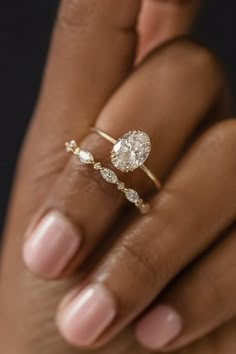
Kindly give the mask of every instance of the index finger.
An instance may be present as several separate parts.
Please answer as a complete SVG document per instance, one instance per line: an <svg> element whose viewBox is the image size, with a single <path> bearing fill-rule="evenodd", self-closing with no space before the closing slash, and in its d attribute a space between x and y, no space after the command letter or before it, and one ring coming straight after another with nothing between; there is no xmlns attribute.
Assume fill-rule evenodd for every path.
<svg viewBox="0 0 236 354"><path fill-rule="evenodd" d="M105 103L129 73L133 66L136 44L136 20L139 12L140 0L124 0L117 2L110 0L97 1L93 0L63 0L58 13L39 100L31 128L24 149L24 178L28 179L26 172L30 166L30 171L43 171L44 175L52 174L51 166L56 166L56 170L60 170L64 167L65 159L62 155L51 153L58 151L68 136L74 136L79 141L87 134L88 128L92 125Z"/></svg>

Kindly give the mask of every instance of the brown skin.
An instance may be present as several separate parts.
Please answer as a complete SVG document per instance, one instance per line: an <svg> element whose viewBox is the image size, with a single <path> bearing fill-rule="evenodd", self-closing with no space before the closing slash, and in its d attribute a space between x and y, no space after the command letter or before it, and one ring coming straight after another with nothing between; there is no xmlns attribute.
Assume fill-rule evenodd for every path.
<svg viewBox="0 0 236 354"><path fill-rule="evenodd" d="M169 43L154 52L131 74L135 59L136 39L134 30L140 5L139 1L74 1L64 0L58 18L39 102L26 139L19 164L5 234L0 285L1 303L0 339L2 351L6 354L81 354L85 351L68 346L57 332L54 319L59 302L74 285L82 287L81 278L100 281L114 293L119 302L119 316L114 324L97 343L95 353L148 354L135 341L132 327L128 326L153 300L171 303L185 319L185 331L169 349L184 347L177 354L212 354L230 354L236 352L235 329L235 307L234 270L235 231L233 227L236 211L235 157L236 139L236 124L234 120L224 120L228 113L225 84L221 69L211 54L200 46L181 39ZM83 250L74 260L63 276L73 272L103 238L111 237L110 226L117 230L117 217L124 207L123 201L109 188L64 153L63 146L65 141L73 137L91 150L97 149L102 159L110 147L100 139L86 133L93 124L116 136L136 126L152 135L154 145L149 165L165 183L160 195L151 195L152 211L148 216L141 218L136 214L124 223L109 251L103 250L98 261L83 267L75 274L57 282L44 282L29 274L22 262L21 251L26 228L50 208L57 209L66 214L76 226L82 227L86 240ZM185 31L194 12L187 10L189 2L168 4L178 11L182 5L181 16L186 17L186 28L172 31L167 27L165 39ZM152 192L146 178L137 172L132 180L143 193ZM141 57L150 41L146 39L146 44L139 51ZM96 215L97 206L102 204L107 206ZM157 36L157 43L162 42L162 36ZM167 22L174 23L167 14ZM131 269L137 270L135 278ZM194 339L199 341L188 346ZM93 223L88 222L93 214Z"/></svg>

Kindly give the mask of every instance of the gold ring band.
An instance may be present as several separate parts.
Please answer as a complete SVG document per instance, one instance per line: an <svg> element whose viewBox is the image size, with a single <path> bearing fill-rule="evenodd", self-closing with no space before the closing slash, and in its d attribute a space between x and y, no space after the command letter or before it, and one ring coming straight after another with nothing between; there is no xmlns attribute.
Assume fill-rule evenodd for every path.
<svg viewBox="0 0 236 354"><path fill-rule="evenodd" d="M121 182L115 172L110 169L105 167L99 162L95 161L94 157L89 151L81 149L77 144L75 140L72 141L65 143L66 151L73 154L84 164L92 165L95 171L99 171L103 179L109 183L115 185L119 191L123 192L127 200L136 206L143 215L149 211L150 207L149 203L144 203L143 199L139 195L135 190L126 187L122 180Z"/></svg>
<svg viewBox="0 0 236 354"><path fill-rule="evenodd" d="M161 189L162 186L160 182L156 176L151 171L147 166L143 164L139 167L149 178L154 184L155 186L158 190ZM117 140L115 139L105 132L97 128L93 127L89 130L97 134L112 144L116 144Z"/></svg>

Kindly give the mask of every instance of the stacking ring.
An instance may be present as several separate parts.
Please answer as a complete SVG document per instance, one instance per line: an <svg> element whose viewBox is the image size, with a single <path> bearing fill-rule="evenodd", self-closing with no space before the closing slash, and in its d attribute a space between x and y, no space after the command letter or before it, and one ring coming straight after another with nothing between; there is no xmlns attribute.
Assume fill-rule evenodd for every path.
<svg viewBox="0 0 236 354"><path fill-rule="evenodd" d="M144 202L143 200L135 190L128 188L126 188L125 184L121 181L119 179L115 172L108 168L102 166L101 162L96 162L93 155L89 151L81 149L77 144L75 140L65 143L66 151L72 153L77 156L78 159L84 164L92 165L95 170L99 171L103 179L109 183L116 185L117 189L124 193L127 200L135 205L139 209L142 214L146 214L150 209L150 205Z"/></svg>
<svg viewBox="0 0 236 354"><path fill-rule="evenodd" d="M151 151L151 140L149 136L145 132L138 130L134 130L130 131L117 140L112 137L108 134L98 128L92 127L90 131L97 134L114 145L111 151L111 161L115 168L123 172L133 171L138 168L141 168L146 175L151 179L155 186L158 190L161 188L161 184L157 177L154 175L144 163L147 159Z"/></svg>

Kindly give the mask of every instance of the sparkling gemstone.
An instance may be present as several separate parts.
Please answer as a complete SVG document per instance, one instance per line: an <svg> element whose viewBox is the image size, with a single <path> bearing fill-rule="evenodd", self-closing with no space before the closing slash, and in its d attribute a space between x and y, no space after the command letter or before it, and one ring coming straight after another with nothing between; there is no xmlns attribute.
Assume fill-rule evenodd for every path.
<svg viewBox="0 0 236 354"><path fill-rule="evenodd" d="M137 200L135 204L136 206L137 207L141 207L143 204L143 198L142 200L141 198Z"/></svg>
<svg viewBox="0 0 236 354"><path fill-rule="evenodd" d="M117 175L111 170L107 168L102 168L100 171L101 174L104 179L108 182L113 184L117 183L118 179Z"/></svg>
<svg viewBox="0 0 236 354"><path fill-rule="evenodd" d="M102 167L100 162L96 162L94 165L94 169L96 170L100 170Z"/></svg>
<svg viewBox="0 0 236 354"><path fill-rule="evenodd" d="M133 203L137 203L140 198L139 197L138 193L132 189L127 189L125 192L126 197L129 201Z"/></svg>
<svg viewBox="0 0 236 354"><path fill-rule="evenodd" d="M89 151L83 150L80 149L77 154L76 154L80 161L85 164L93 164L94 162L94 158L93 156Z"/></svg>
<svg viewBox="0 0 236 354"><path fill-rule="evenodd" d="M72 140L72 141L65 143L66 151L69 152L74 152L74 151L77 147L77 145L75 141L76 140Z"/></svg>
<svg viewBox="0 0 236 354"><path fill-rule="evenodd" d="M119 181L118 183L117 181L117 186L118 190L122 190L121 191L125 189L125 184L124 183Z"/></svg>
<svg viewBox="0 0 236 354"><path fill-rule="evenodd" d="M132 171L137 168L144 164L150 153L151 149L151 142L149 136L145 132L139 131L134 130L127 133L116 142L113 147L111 154L111 160L114 166L119 170L127 172Z"/></svg>

